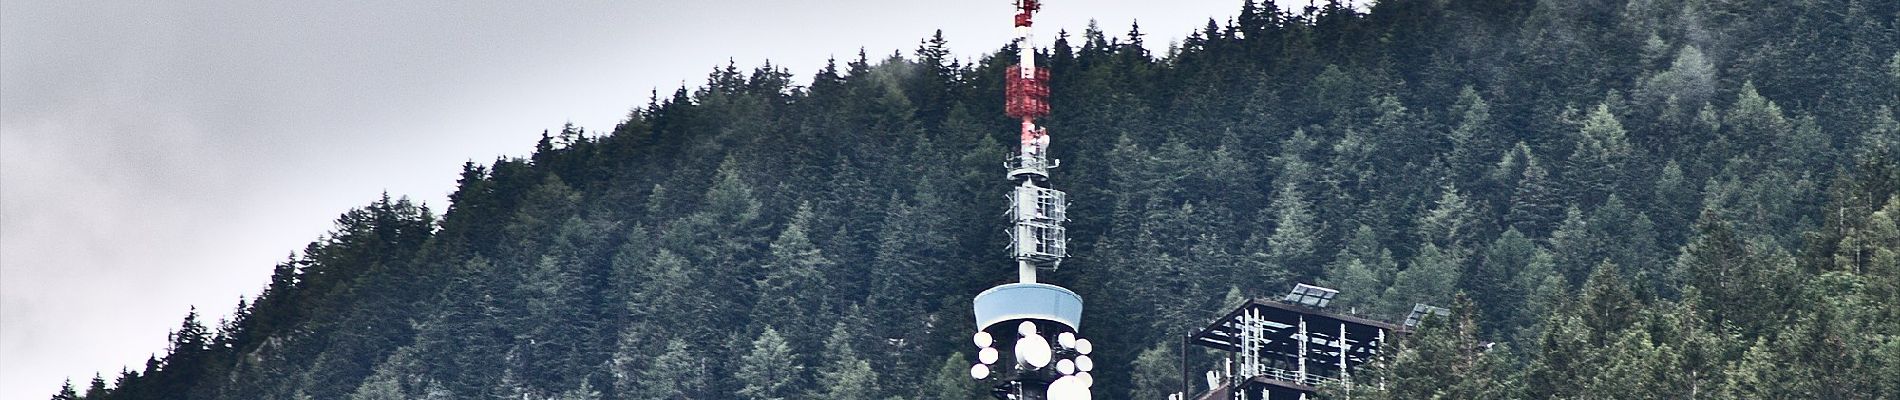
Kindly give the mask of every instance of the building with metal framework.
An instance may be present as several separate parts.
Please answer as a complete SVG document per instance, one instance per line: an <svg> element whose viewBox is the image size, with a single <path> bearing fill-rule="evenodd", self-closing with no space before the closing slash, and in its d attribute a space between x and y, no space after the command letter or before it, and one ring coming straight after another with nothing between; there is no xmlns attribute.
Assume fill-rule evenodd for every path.
<svg viewBox="0 0 1900 400"><path fill-rule="evenodd" d="M1206 389L1193 396L1185 396L1190 378L1184 369L1182 398L1201 400L1304 400L1327 384L1351 385L1351 374L1377 357L1388 342L1408 333L1424 313L1444 315L1445 309L1419 304L1404 325L1326 310L1338 291L1300 283L1283 299L1251 299L1204 327L1197 329L1185 339L1188 343L1233 353L1219 370L1205 372Z"/></svg>

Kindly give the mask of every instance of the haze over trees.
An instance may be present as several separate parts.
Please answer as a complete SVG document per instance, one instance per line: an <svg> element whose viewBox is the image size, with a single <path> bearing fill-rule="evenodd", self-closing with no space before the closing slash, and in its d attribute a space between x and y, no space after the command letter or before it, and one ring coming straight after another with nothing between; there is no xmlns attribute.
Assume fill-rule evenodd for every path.
<svg viewBox="0 0 1900 400"><path fill-rule="evenodd" d="M1384 379L1386 391L1359 384L1353 396L1389 398L1900 398L1900 121L1900 3L1874 0L1383 0L1363 12L1334 3L1294 13L1249 1L1233 21L1218 21L1153 55L1137 26L1119 35L1093 28L1067 35L1040 53L1052 73L1055 177L1070 194L1072 259L1045 277L1086 296L1085 332L1099 344L1098 397L1159 399L1178 387L1178 338L1238 298L1278 296L1297 281L1341 288L1340 308L1390 318L1417 302L1451 305L1454 316L1425 326L1361 379ZM970 296L1015 275L1002 247L1001 160L1013 144L1013 123L1002 116L1003 52L964 65L938 35L909 55L863 55L817 70L803 86L779 66L717 67L703 85L653 96L609 132L569 127L545 133L528 157L467 164L445 210L386 196L339 216L335 229L277 266L265 290L221 322L187 314L161 355L56 394L55 399L978 399L988 395L967 379Z"/></svg>

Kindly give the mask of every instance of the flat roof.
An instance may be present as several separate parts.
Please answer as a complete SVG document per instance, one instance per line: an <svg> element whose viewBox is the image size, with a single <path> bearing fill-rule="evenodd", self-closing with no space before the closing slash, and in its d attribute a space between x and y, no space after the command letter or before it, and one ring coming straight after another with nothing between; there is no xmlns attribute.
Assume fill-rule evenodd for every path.
<svg viewBox="0 0 1900 400"><path fill-rule="evenodd" d="M1239 351L1238 344L1239 330L1237 319L1245 312L1251 310L1260 310L1261 316L1269 321L1276 321L1291 325L1303 317L1310 323L1317 322L1328 325L1344 324L1346 329L1354 331L1381 330L1402 335L1411 332L1400 325L1362 317L1330 312L1320 309L1282 302L1275 300L1255 298L1249 300L1210 324L1195 331L1190 337L1193 342L1200 345L1230 351Z"/></svg>

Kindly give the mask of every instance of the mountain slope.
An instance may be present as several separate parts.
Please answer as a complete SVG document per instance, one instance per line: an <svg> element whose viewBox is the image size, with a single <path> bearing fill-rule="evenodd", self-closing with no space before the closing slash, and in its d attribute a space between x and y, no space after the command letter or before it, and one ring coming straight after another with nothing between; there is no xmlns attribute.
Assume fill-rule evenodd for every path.
<svg viewBox="0 0 1900 400"><path fill-rule="evenodd" d="M1088 298L1087 330L1100 345L1102 397L1155 399L1178 387L1178 336L1241 296L1272 297L1299 281L1341 288L1340 306L1387 317L1418 302L1458 305L1460 318L1420 335L1374 376L1390 378L1392 398L1582 397L1891 398L1900 394L1900 315L1884 305L1900 300L1899 166L1900 5L1874 1L1617 0L1523 2L1392 0L1360 12L1334 4L1293 15L1250 2L1232 24L1213 23L1163 55L1148 54L1138 28L1116 38L1093 29L1044 51L1053 74L1056 179L1071 190L1073 259L1048 278ZM442 215L388 196L341 216L334 231L279 266L265 292L219 325L186 318L166 356L67 397L91 399L678 398L983 398L966 378L970 296L1013 275L1002 250L1000 161L1010 147L1012 122L1001 116L1003 58L959 65L939 38L925 41L912 57L860 58L818 72L802 87L778 67L715 69L704 86L653 100L606 134L570 127L546 135L529 157L468 166ZM1505 343L1492 353L1471 351L1480 340ZM1215 361L1191 351L1193 366Z"/></svg>

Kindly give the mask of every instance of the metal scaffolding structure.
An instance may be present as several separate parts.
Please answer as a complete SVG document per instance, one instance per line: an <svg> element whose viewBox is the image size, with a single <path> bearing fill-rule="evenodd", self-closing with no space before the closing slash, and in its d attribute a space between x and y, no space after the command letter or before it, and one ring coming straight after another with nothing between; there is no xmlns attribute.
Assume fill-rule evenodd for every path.
<svg viewBox="0 0 1900 400"><path fill-rule="evenodd" d="M1187 343L1234 353L1239 364L1208 373L1207 389L1194 396L1184 387L1180 397L1201 400L1304 400L1325 385L1345 385L1350 390L1352 372L1377 357L1390 336L1408 334L1410 327L1324 310L1337 291L1310 285L1301 284L1282 300L1251 299L1210 324L1195 331L1186 338Z"/></svg>

